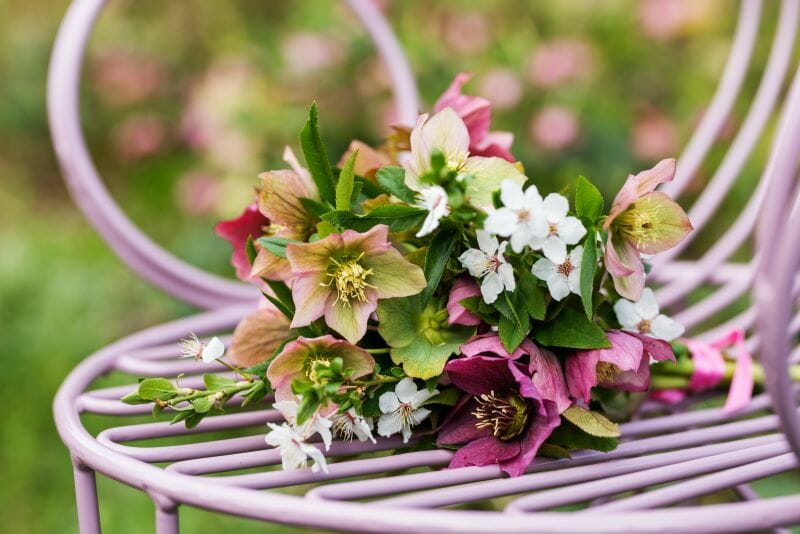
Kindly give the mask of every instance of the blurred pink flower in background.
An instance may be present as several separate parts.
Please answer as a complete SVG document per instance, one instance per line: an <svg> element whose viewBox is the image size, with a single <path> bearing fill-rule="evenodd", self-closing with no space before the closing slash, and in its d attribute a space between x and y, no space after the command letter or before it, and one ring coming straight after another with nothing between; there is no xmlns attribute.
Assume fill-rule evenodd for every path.
<svg viewBox="0 0 800 534"><path fill-rule="evenodd" d="M579 133L579 121L572 110L563 106L551 105L543 108L532 118L529 129L530 134L535 143L541 148L550 151L557 151L568 147L576 141Z"/></svg>
<svg viewBox="0 0 800 534"><path fill-rule="evenodd" d="M198 171L194 171L183 175L178 180L174 194L177 203L183 212L192 216L202 216L216 213L218 206L218 200L222 196L221 183L210 174Z"/></svg>
<svg viewBox="0 0 800 534"><path fill-rule="evenodd" d="M300 75L306 75L311 74L319 70L341 64L345 56L342 46L336 39L320 33L308 32L298 32L291 35L285 39L281 47L281 51L286 70L291 74Z"/></svg>
<svg viewBox="0 0 800 534"><path fill-rule="evenodd" d="M137 114L127 118L113 130L111 138L114 152L123 160L135 160L159 153L165 146L167 139L167 127L162 117L152 114Z"/></svg>
<svg viewBox="0 0 800 534"><path fill-rule="evenodd" d="M448 13L442 20L442 32L445 43L454 52L465 55L481 52L490 44L490 31L489 24L485 16L479 12Z"/></svg>
<svg viewBox="0 0 800 534"><path fill-rule="evenodd" d="M716 20L720 5L717 0L645 0L639 3L639 21L643 31L648 36L657 40L669 40L694 31L701 31L706 28Z"/></svg>
<svg viewBox="0 0 800 534"><path fill-rule="evenodd" d="M496 109L506 109L514 107L519 103L523 92L522 83L518 75L509 69L503 68L497 68L489 71L480 78L478 93L482 95L489 100Z"/></svg>
<svg viewBox="0 0 800 534"><path fill-rule="evenodd" d="M631 148L635 156L644 160L656 160L675 155L678 150L678 136L676 124L669 118L658 112L650 111L636 120L633 126Z"/></svg>
<svg viewBox="0 0 800 534"><path fill-rule="evenodd" d="M157 93L166 83L163 65L158 60L127 51L119 50L112 50L101 53L93 59L91 69L91 77L94 84L104 98L114 103L123 104L128 104L140 101Z"/></svg>
<svg viewBox="0 0 800 534"><path fill-rule="evenodd" d="M567 38L563 38L544 43L538 46L529 57L526 67L526 77L534 86L542 88L554 88L575 81L583 80L592 76L594 65L593 52L589 43L581 39Z"/></svg>

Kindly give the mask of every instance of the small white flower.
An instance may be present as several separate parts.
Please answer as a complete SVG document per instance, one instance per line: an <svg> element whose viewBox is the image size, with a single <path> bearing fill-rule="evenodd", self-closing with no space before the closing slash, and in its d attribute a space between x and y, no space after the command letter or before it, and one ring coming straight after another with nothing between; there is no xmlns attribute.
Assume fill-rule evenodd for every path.
<svg viewBox="0 0 800 534"><path fill-rule="evenodd" d="M281 413L289 424L304 436L309 437L316 433L320 435L326 450L329 450L332 440L332 435L331 428L333 424L331 420L318 414L315 415L298 427L297 424L297 415L299 408L299 403L292 400L274 402L273 407Z"/></svg>
<svg viewBox="0 0 800 534"><path fill-rule="evenodd" d="M265 437L266 444L279 448L283 469L288 470L298 469L307 467L309 457L313 462L311 468L313 472L323 471L328 472L327 464L323 453L316 447L306 442L306 438L301 429L295 428L285 423L279 426L273 423L266 423L271 430Z"/></svg>
<svg viewBox="0 0 800 534"><path fill-rule="evenodd" d="M580 276L583 248L582 246L577 246L572 250L561 264L557 264L547 258L541 258L532 266L532 273L538 278L546 282L550 293L554 300L559 301L568 296L570 293L581 294L580 287Z"/></svg>
<svg viewBox="0 0 800 534"><path fill-rule="evenodd" d="M188 338L180 340L179 344L181 351L179 358L193 358L198 361L202 360L205 363L210 363L222 357L225 352L225 346L219 338L214 337L207 343L202 343L195 334L191 334Z"/></svg>
<svg viewBox="0 0 800 534"><path fill-rule="evenodd" d="M544 212L542 198L536 186L531 186L523 192L521 185L511 180L504 180L501 185L501 200L504 206L490 213L484 223L484 229L490 233L510 238L510 244L513 250L518 253L535 238L544 239L549 234L549 228Z"/></svg>
<svg viewBox="0 0 800 534"><path fill-rule="evenodd" d="M484 301L489 304L495 302L499 294L504 290L515 291L515 281L512 266L506 262L504 255L508 242L498 243L497 238L482 230L477 230L477 237L479 249L468 249L458 259L474 278L482 278L481 291Z"/></svg>
<svg viewBox="0 0 800 534"><path fill-rule="evenodd" d="M624 330L636 332L669 342L683 335L685 328L679 323L663 314L659 314L660 310L653 291L649 288L645 288L639 301L634 302L621 298L613 307L618 320Z"/></svg>
<svg viewBox="0 0 800 534"><path fill-rule="evenodd" d="M569 205L567 198L557 193L551 193L543 200L543 208L548 228L548 232L545 237L532 239L530 244L533 249L542 251L547 258L557 265L563 263L567 256L567 246L576 244L586 235L586 230L580 220L568 215Z"/></svg>
<svg viewBox="0 0 800 534"><path fill-rule="evenodd" d="M385 392L379 399L379 404L382 414L378 422L378 434L387 438L401 431L404 443L408 442L412 432L411 427L419 424L429 416L430 410L420 407L425 401L438 394L438 390L429 391L426 387L418 391L412 378L406 377L397 384L394 392Z"/></svg>
<svg viewBox="0 0 800 534"><path fill-rule="evenodd" d="M417 206L424 209L428 210L428 214L416 236L422 237L431 233L439 226L440 219L446 216L450 213L450 208L448 204L448 196L446 191L440 186L435 185L422 189L418 194Z"/></svg>
<svg viewBox="0 0 800 534"><path fill-rule="evenodd" d="M373 422L371 418L364 418L358 415L353 407L347 411L332 416L333 430L336 435L342 437L344 440L351 441L354 435L362 442L369 440L375 443L376 441L372 434Z"/></svg>

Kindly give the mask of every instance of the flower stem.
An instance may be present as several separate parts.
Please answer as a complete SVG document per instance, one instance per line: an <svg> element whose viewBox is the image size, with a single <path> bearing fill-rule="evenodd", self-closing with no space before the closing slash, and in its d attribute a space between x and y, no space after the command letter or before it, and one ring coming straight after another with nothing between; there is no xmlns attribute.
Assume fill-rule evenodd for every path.
<svg viewBox="0 0 800 534"><path fill-rule="evenodd" d="M235 373L241 376L249 382L253 382L255 377L245 372L241 369L237 367L230 364L222 359L217 359L216 361L231 370Z"/></svg>
<svg viewBox="0 0 800 534"><path fill-rule="evenodd" d="M373 348L363 349L367 352L374 355L383 354L387 354L391 351L390 350L387 346L386 348Z"/></svg>
<svg viewBox="0 0 800 534"><path fill-rule="evenodd" d="M694 372L694 362L688 359L676 363L666 362L659 363L652 368L652 384L654 389L683 388L688 385L689 379ZM765 380L765 375L763 366L757 362L753 362L752 366L754 382L758 385L763 385ZM736 366L736 362L732 361L726 361L724 374L721 383L724 384L729 384L732 379ZM793 381L800 382L800 365L791 365L788 370L789 374Z"/></svg>

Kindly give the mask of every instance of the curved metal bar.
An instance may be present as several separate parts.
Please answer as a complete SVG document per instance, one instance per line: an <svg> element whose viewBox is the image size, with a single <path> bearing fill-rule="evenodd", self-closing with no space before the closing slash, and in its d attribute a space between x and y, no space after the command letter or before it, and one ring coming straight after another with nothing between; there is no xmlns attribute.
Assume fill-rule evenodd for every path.
<svg viewBox="0 0 800 534"><path fill-rule="evenodd" d="M742 0L734 41L716 92L698 127L678 160L678 164L675 179L663 187L664 192L675 197L686 187L706 156L728 116L743 83L750 61L755 44L762 10L761 0Z"/></svg>
<svg viewBox="0 0 800 534"><path fill-rule="evenodd" d="M122 260L138 274L166 292L186 302L208 309L255 301L259 293L254 287L210 274L181 260L160 247L133 224L120 209L103 184L87 148L80 123L79 102L80 77L87 40L98 15L105 4L105 0L75 0L66 13L55 42L48 75L48 114L54 147L67 185L74 200L89 221ZM396 88L395 97L400 119L412 125L418 106L415 81L395 35L376 7L367 0L347 0L367 29L387 65L392 81Z"/></svg>

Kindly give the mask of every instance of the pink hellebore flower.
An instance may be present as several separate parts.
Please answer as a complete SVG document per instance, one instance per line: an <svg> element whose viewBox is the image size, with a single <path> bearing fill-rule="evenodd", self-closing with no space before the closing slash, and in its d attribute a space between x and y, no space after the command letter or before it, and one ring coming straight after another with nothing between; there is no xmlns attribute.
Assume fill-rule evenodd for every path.
<svg viewBox="0 0 800 534"><path fill-rule="evenodd" d="M558 357L552 352L538 346L527 337L510 355L505 348L496 332L490 332L472 338L460 348L461 354L467 357L484 356L492 356L516 360L528 358L528 372L531 376L533 384L539 392L542 398L556 403L559 415L573 403L569 397L564 374Z"/></svg>
<svg viewBox="0 0 800 534"><path fill-rule="evenodd" d="M352 378L358 378L374 372L375 362L372 356L364 350L349 343L329 335L320 337L311 339L302 337L288 343L272 362L267 371L267 377L275 392L277 401L288 400L294 398L291 386L292 382L296 379L306 380L313 383L317 382L314 370L314 365L319 362L325 364L337 357L343 359L343 369L353 369Z"/></svg>
<svg viewBox="0 0 800 534"><path fill-rule="evenodd" d="M439 431L437 445L453 445L466 444L457 451L448 467L481 466L495 464L511 476L520 476L534 459L540 446L560 423L560 419L556 403L543 399L523 364L504 358L476 356L449 361L445 369L453 383L466 393L447 417Z"/></svg>
<svg viewBox="0 0 800 534"><path fill-rule="evenodd" d="M462 276L455 281L449 295L447 304L448 320L448 324L453 324L469 326L479 325L482 321L462 305L461 301L471 297L480 296L481 292L480 287L469 277Z"/></svg>
<svg viewBox="0 0 800 534"><path fill-rule="evenodd" d="M233 248L231 263L236 270L237 277L244 281L251 281L251 268L246 249L246 244L249 236L256 240L265 233L265 228L269 226L269 219L259 211L257 203L254 202L246 207L240 216L234 219L219 222L214 229L216 234L230 242Z"/></svg>
<svg viewBox="0 0 800 534"><path fill-rule="evenodd" d="M376 309L378 299L412 296L426 288L426 282L422 269L406 260L388 241L388 226L378 225L363 234L348 229L341 234L332 234L325 238L312 243L292 243L285 248L294 279L292 290L296 311L291 326L295 328L307 325L324 315L327 325L335 330L352 343L358 342L366 332L368 318Z"/></svg>
<svg viewBox="0 0 800 534"><path fill-rule="evenodd" d="M513 163L517 159L509 152L513 141L513 134L509 132L489 132L492 111L490 101L482 97L465 95L461 92L463 85L472 78L472 74L466 73L459 73L448 88L437 101L434 107L435 114L448 107L457 112L466 125L470 137L469 150L472 155L488 157L494 156L502 158Z"/></svg>
<svg viewBox="0 0 800 534"><path fill-rule="evenodd" d="M315 230L318 218L302 204L301 197L319 201L319 195L308 170L300 166L293 152L287 147L284 153L284 160L293 168L260 173L261 185L258 203L260 211L270 219L271 224L267 232L269 236L283 237L304 242ZM263 277L273 280L286 280L290 275L287 259L278 257L262 247L253 263L251 275Z"/></svg>
<svg viewBox="0 0 800 534"><path fill-rule="evenodd" d="M650 358L657 361L674 360L675 358L670 345L667 342L639 334L612 330L606 333L612 345L609 349L578 350L566 359L566 373L569 392L574 399L589 403L591 388L597 386L625 391L647 391L650 381Z"/></svg>
<svg viewBox="0 0 800 534"><path fill-rule="evenodd" d="M676 164L674 159L664 159L651 169L629 176L615 199L603 227L609 232L605 254L606 266L613 279L616 290L623 297L633 301L638 301L644 288L644 268L639 254L655 254L674 247L688 234L692 226L684 210L666 194L654 190L659 184L673 180Z"/></svg>

